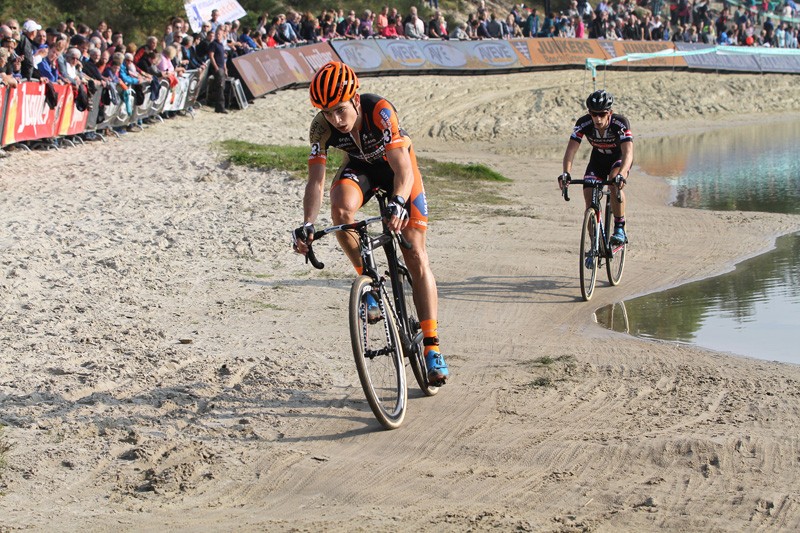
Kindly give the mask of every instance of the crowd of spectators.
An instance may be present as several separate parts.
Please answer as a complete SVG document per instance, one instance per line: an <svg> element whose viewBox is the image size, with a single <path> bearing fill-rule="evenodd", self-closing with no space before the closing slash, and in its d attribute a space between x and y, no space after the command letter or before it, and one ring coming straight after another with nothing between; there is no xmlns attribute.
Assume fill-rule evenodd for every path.
<svg viewBox="0 0 800 533"><path fill-rule="evenodd" d="M261 14L255 27L234 28L234 33L243 43L243 50L249 50L321 42L334 39L449 39L466 40L489 39L510 39L524 37L554 37L626 40L667 40L696 43L797 48L798 27L794 18L798 7L793 0L771 5L768 1L747 0L743 6L735 6L724 1L720 9L713 10L709 0L679 0L666 4L656 0L620 0L616 2L600 0L593 6L590 0L572 0L565 11L541 13L537 9L516 4L507 12L500 12L487 8L484 0L477 0L476 9L460 22L448 21L438 9L438 3L428 0L430 15L423 18L413 5L407 13L399 13L398 9L384 5L379 11L365 10L361 12L323 9L319 14L291 11L271 17L268 13Z"/></svg>
<svg viewBox="0 0 800 533"><path fill-rule="evenodd" d="M200 69L210 62L219 78L228 74L223 64L231 58L257 50L342 39L384 38L389 39L509 39L521 37L552 37L642 40L797 48L799 27L793 23L797 8L793 0L787 0L771 10L768 1L747 0L741 7L725 3L719 11L712 10L708 0L679 0L662 8L659 0L654 14L650 0L600 0L593 6L589 0L571 0L566 11L541 13L517 3L506 13L498 13L486 7L485 0L477 0L476 9L462 22L449 23L433 2L428 2L430 15L423 18L413 6L403 15L395 7L383 6L377 13L368 9L357 15L354 10L324 9L318 15L290 10L273 16L266 12L259 16L255 25L241 25L239 21L221 21L216 10L197 32L193 32L184 18L176 17L169 21L162 36L149 36L142 45L129 42L102 20L95 28L70 20L45 29L34 20L18 21L12 18L0 25L0 82L13 86L21 79L38 79L85 88L89 93L109 87L122 91L163 78L171 79L187 69Z"/></svg>

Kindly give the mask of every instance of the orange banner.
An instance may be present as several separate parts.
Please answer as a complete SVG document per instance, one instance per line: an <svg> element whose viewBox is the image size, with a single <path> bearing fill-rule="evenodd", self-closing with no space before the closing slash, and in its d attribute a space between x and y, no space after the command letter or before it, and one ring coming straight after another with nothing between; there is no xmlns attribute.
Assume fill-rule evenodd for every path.
<svg viewBox="0 0 800 533"><path fill-rule="evenodd" d="M520 63L526 67L556 66L567 65L584 65L587 58L599 58L606 59L607 55L599 45L597 40L556 38L534 38L530 39L511 40L510 42L520 59Z"/></svg>

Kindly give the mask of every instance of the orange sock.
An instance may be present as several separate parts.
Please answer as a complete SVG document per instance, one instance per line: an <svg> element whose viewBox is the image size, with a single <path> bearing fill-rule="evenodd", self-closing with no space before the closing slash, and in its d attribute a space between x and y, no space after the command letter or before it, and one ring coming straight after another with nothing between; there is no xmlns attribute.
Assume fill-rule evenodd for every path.
<svg viewBox="0 0 800 533"><path fill-rule="evenodd" d="M363 272L363 267L359 266L356 266L354 267L357 273L357 275L361 275Z"/></svg>
<svg viewBox="0 0 800 533"><path fill-rule="evenodd" d="M427 355L429 351L434 350L440 353L438 334L437 330L438 326L437 320L433 319L423 320L420 323L423 334L424 354Z"/></svg>

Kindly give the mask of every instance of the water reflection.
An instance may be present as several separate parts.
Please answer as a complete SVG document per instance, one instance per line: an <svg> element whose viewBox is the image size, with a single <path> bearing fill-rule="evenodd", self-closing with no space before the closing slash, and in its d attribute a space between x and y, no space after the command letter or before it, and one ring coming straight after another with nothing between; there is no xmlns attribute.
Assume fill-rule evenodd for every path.
<svg viewBox="0 0 800 533"><path fill-rule="evenodd" d="M788 213L800 213L800 158L796 158L796 144L800 134L800 123L794 121L732 128L699 134L655 139L643 139L637 145L636 154L637 164L649 174L675 179L675 204L682 207L700 208L718 210L737 210Z"/></svg>
<svg viewBox="0 0 800 533"><path fill-rule="evenodd" d="M796 332L800 319L800 233L779 238L774 251L741 263L730 273L600 309L595 313L598 322L609 328L639 336L689 343L764 359L800 363ZM769 212L800 213L800 158L796 157L796 139L800 138L800 123L786 122L659 139L643 139L637 148L637 163L650 174L675 178L675 202L677 206L720 210L748 210Z"/></svg>
<svg viewBox="0 0 800 533"><path fill-rule="evenodd" d="M797 330L800 313L800 233L778 238L775 251L741 262L732 273L688 284L661 292L599 309L596 314L599 323L613 330L626 332L639 336L696 344L713 349L749 355L763 359L800 363L800 351L797 347Z"/></svg>

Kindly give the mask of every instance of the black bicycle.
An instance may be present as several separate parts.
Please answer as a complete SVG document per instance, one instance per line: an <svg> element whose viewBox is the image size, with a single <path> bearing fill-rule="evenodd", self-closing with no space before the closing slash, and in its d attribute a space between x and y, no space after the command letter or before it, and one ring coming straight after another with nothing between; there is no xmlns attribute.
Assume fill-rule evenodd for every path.
<svg viewBox="0 0 800 533"><path fill-rule="evenodd" d="M391 233L386 224L386 193L380 189L374 189L382 216L371 217L357 222L329 227L315 232L313 242L336 231L350 231L358 235L363 271L356 279L351 287L349 303L349 320L352 348L360 381L368 402L375 416L386 429L394 429L400 426L404 418L407 404L407 390L404 358L409 361L417 382L425 395L432 396L438 392L438 387L428 382L424 358L423 337L419 321L414 313L412 286L412 279L397 249L397 243L408 249L412 246L398 233ZM388 270L381 276L374 251L381 247L386 255ZM318 261L310 244L306 258L315 268L322 269L325 265ZM368 227L381 222L382 232L375 235L369 234ZM378 304L379 317L370 317L369 307Z"/></svg>
<svg viewBox="0 0 800 533"><path fill-rule="evenodd" d="M562 194L565 200L569 202L568 185L573 184L583 184L592 186L592 197L590 206L586 209L582 226L580 252L580 280L582 297L586 301L590 300L594 291L598 270L604 263L610 285L615 286L620 282L625 264L627 241L620 243L612 243L611 238L613 229L610 191L605 187L617 183L613 180L584 180L564 179L561 175L557 178L562 184ZM618 190L616 199L620 200L621 196ZM605 195L605 208L602 201Z"/></svg>

